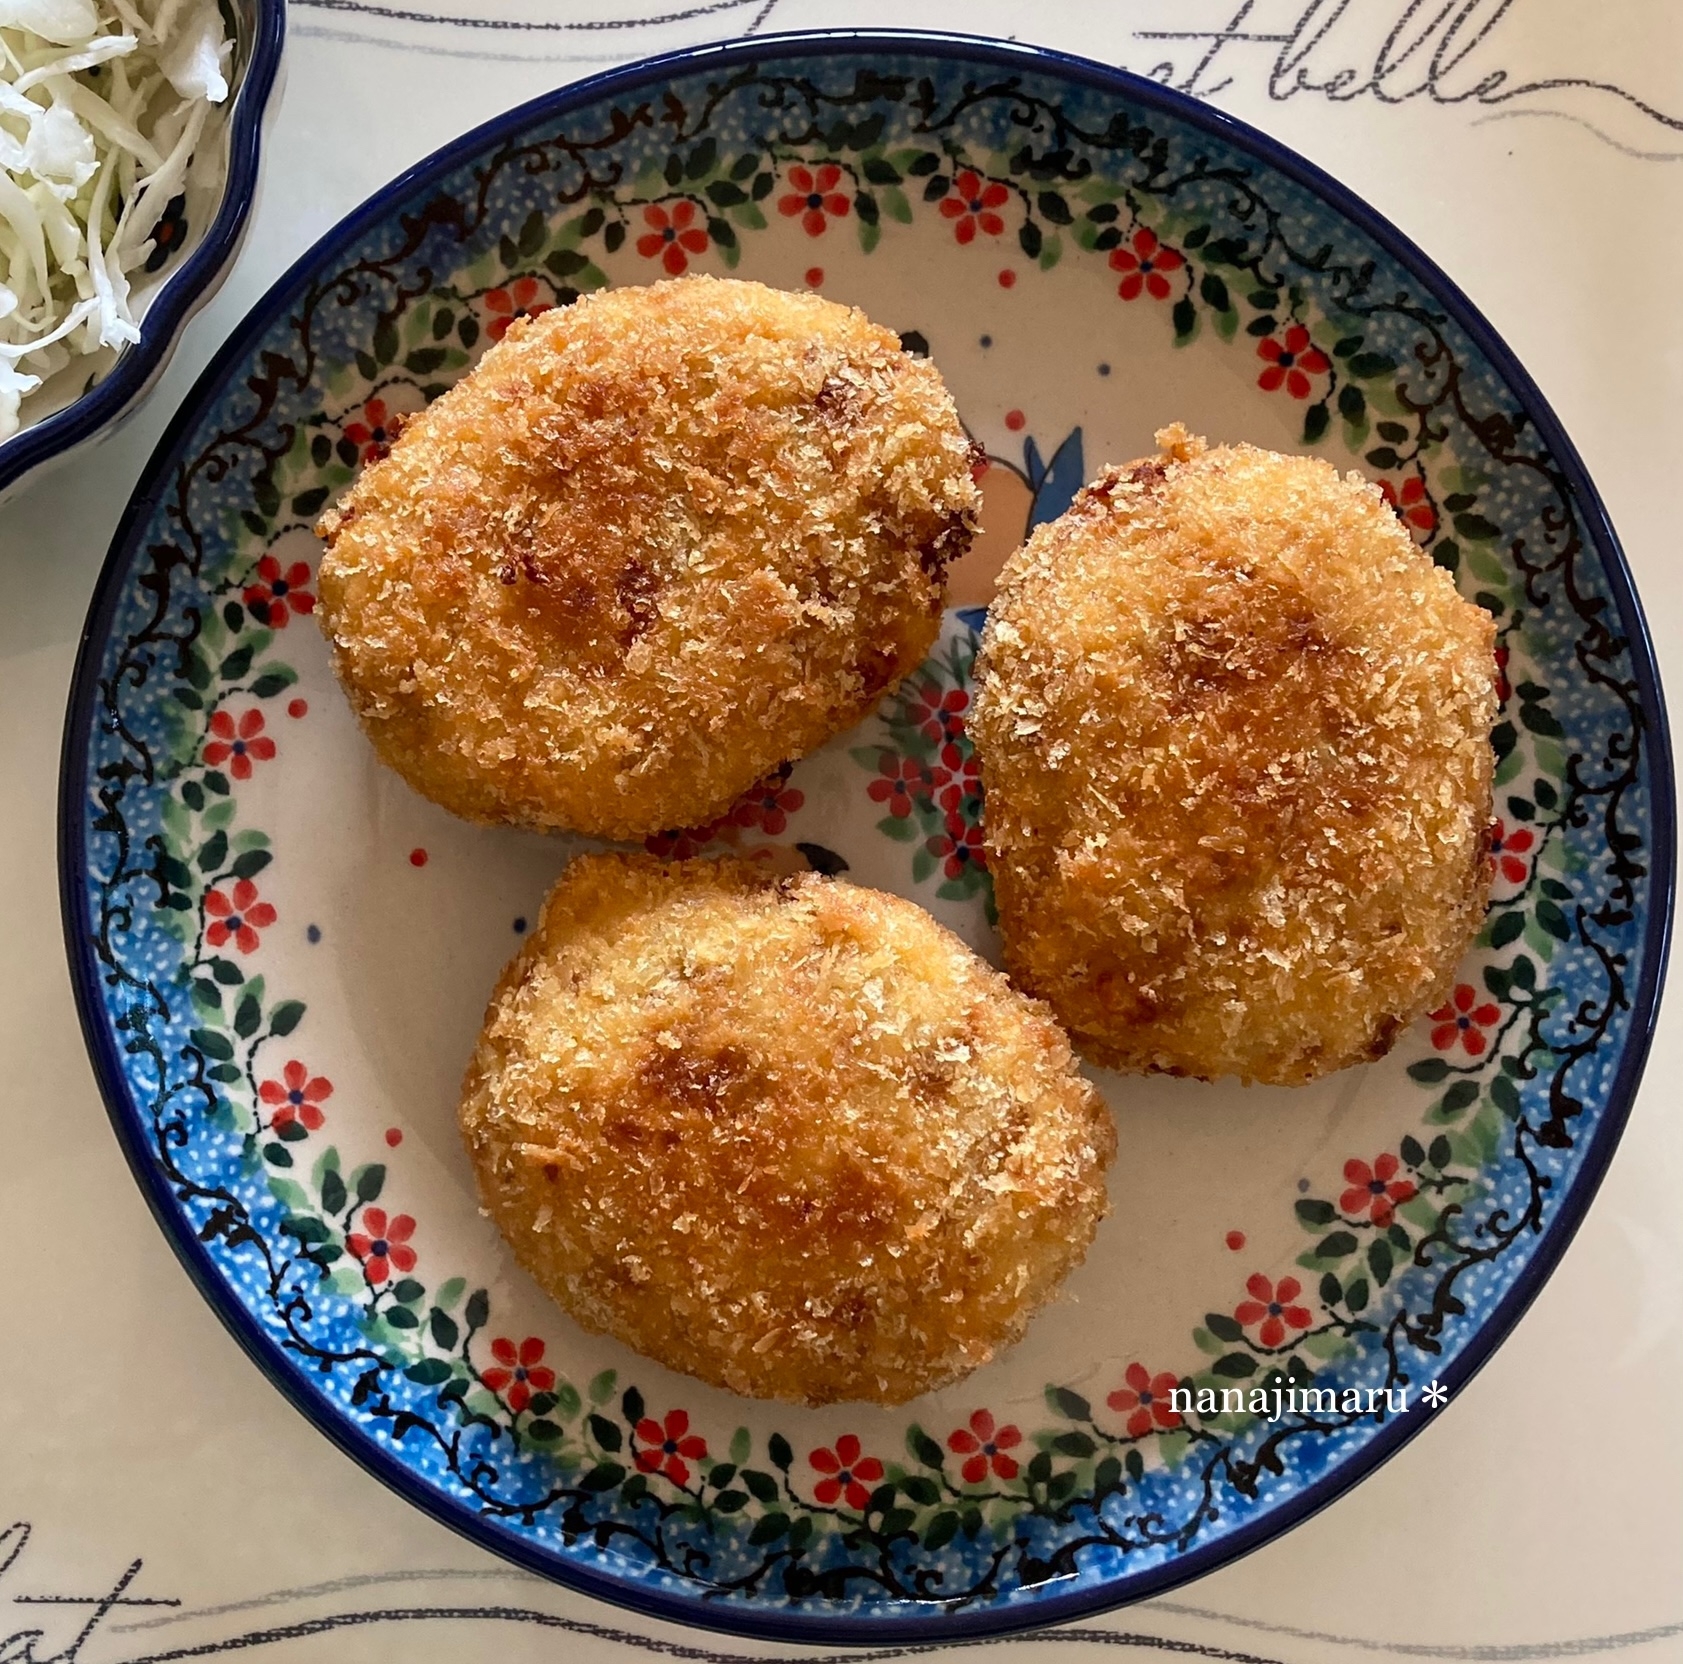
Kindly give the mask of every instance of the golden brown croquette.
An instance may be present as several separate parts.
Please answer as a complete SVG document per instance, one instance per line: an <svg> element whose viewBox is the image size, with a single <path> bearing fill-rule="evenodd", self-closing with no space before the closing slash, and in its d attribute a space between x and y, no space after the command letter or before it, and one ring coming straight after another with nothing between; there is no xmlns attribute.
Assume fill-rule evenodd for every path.
<svg viewBox="0 0 1683 1664"><path fill-rule="evenodd" d="M1177 426L1158 434L1161 455L1105 472L1057 522L1039 528L1007 566L984 633L973 727L986 791L985 827L1008 966L1021 987L1049 1002L1090 1058L1121 1068L1294 1084L1385 1053L1401 1030L1443 998L1485 911L1492 798L1493 624L1413 542L1373 485L1320 461L1238 446L1210 449Z"/></svg>
<svg viewBox="0 0 1683 1664"><path fill-rule="evenodd" d="M395 445L321 521L320 615L337 673L381 757L427 797L470 819L625 838L708 821L756 780L856 722L926 654L938 627L946 562L968 547L977 502L968 443L939 373L859 312L812 295L779 292L756 283L693 278L601 293L514 325L471 374L408 423Z"/></svg>
<svg viewBox="0 0 1683 1664"><path fill-rule="evenodd" d="M746 1395L818 1404L852 1399L897 1403L961 1377L1019 1339L1031 1315L1083 1257L1106 1208L1104 1172L1115 1150L1114 1125L1055 1022L910 901L809 873L778 880L739 860L663 863L649 856L585 855L570 864L494 994L464 1087L460 1122L485 1205L528 1272L588 1330L609 1333L665 1365Z"/></svg>

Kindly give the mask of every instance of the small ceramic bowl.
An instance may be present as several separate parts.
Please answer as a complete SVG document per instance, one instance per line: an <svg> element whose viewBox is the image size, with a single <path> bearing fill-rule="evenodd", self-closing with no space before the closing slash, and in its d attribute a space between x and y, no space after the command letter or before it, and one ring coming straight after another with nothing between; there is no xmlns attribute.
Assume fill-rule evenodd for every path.
<svg viewBox="0 0 1683 1664"><path fill-rule="evenodd" d="M0 502L40 468L62 461L81 446L108 435L145 397L166 367L188 320L214 296L240 245L256 192L262 120L276 79L285 33L285 0L231 0L227 7L235 43L231 97L216 111L187 173L175 245L157 268L134 272L130 304L140 326L140 339L120 352L76 361L24 403L20 430L0 443Z"/></svg>

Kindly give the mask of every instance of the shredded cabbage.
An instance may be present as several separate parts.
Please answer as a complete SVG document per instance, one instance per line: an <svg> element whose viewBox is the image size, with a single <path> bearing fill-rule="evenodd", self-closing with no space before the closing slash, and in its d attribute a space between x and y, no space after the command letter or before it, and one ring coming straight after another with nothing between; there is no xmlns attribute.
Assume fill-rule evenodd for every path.
<svg viewBox="0 0 1683 1664"><path fill-rule="evenodd" d="M216 0L0 0L0 440L18 431L22 401L78 355L116 349L139 339L139 324L131 308L129 275L153 254L155 230L170 201L179 194L211 106L227 100L232 50Z"/></svg>

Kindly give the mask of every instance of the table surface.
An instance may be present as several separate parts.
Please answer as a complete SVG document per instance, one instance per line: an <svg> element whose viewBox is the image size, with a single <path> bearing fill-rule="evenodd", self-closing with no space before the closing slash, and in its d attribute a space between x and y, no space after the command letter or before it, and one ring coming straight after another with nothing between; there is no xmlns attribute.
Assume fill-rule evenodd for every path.
<svg viewBox="0 0 1683 1664"><path fill-rule="evenodd" d="M76 638L114 524L158 434L219 341L289 262L368 192L445 140L523 99L618 62L730 34L844 25L930 27L1032 40L1157 75L1263 127L1335 173L1413 236L1460 282L1526 363L1579 446L1621 532L1672 687L1683 686L1683 579L1677 572L1674 458L1683 455L1683 326L1668 308L1683 250L1683 8L1674 1L1422 0L1045 0L1031 11L990 0L478 0L291 0L285 83L272 112L260 198L241 259L143 409L115 439L34 484L0 510L0 869L0 1129L0 1227L5 1347L0 1386L0 1661L130 1664L241 1651L294 1664L408 1658L635 1660L639 1652L716 1661L804 1655L649 1623L514 1571L430 1521L365 1475L295 1414L217 1324L152 1224L110 1133L80 1038L60 942L53 845L58 742ZM1598 1657L1683 1661L1683 1129L1668 1091L1683 1062L1683 1005L1666 1009L1631 1124L1592 1212L1548 1287L1488 1368L1395 1459L1336 1505L1263 1550L1174 1594L1092 1623L989 1645L1032 1664L1075 1647L1306 1664L1383 1655L1491 1660ZM1430 24L1431 41L1376 84L1375 64Z"/></svg>

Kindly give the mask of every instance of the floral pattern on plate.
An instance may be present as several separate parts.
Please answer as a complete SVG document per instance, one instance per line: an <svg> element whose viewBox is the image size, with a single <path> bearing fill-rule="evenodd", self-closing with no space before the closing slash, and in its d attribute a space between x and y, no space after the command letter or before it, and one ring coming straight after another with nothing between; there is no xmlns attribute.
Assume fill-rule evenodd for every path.
<svg viewBox="0 0 1683 1664"><path fill-rule="evenodd" d="M77 985L118 1129L177 1246L264 1366L382 1476L525 1564L673 1617L782 1636L960 1635L1068 1615L1153 1591L1288 1523L1396 1445L1428 1380L1465 1378L1551 1263L1617 1137L1658 987L1653 952L1672 882L1656 692L1613 549L1536 414L1447 301L1379 236L1237 133L1139 83L1067 77L1034 53L900 43L822 52L775 42L558 97L444 159L264 305L193 396L121 530L80 672L67 781L67 881ZM313 630L313 517L519 315L571 304L591 289L694 270L732 271L855 297L938 357L991 456L983 486L1005 546L1067 505L1089 458L1125 455L1119 382L1168 420L1183 406L1220 414L1231 436L1314 449L1373 477L1415 539L1499 620L1498 881L1486 926L1451 995L1381 1066L1338 1079L1349 1114L1298 1164L1286 1108L1261 1132L1240 1088L1106 1082L1140 1176L1079 1297L1162 1243L1117 1236L1179 1182L1212 1196L1158 1279L1128 1286L1117 1333L1044 1317L1012 1357L907 1411L812 1412L732 1401L580 1334L522 1286L484 1234L448 1140L449 1092L405 1098L368 1070L356 1007L415 958L375 930L353 951L367 886L477 884L474 932L505 895L457 856L479 838L371 778ZM719 849L856 876L916 896L986 951L992 944L981 782L966 728L980 611L950 613L933 656L852 735L758 784L716 822L647 841L673 858ZM381 929L421 929L438 890L403 890ZM1179 1156L1174 1118L1201 1137L1203 1178ZM542 885L508 879L523 931ZM493 933L472 951L490 967L513 943ZM1266 1170L1264 1194L1210 1176ZM435 951L459 1027L461 980ZM1145 1306L1156 1315L1140 1338L1120 1330ZM1198 1119L1219 1101L1237 1129Z"/></svg>

